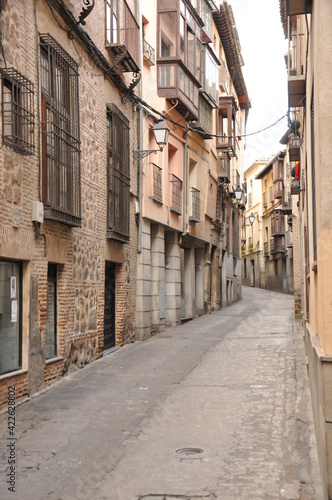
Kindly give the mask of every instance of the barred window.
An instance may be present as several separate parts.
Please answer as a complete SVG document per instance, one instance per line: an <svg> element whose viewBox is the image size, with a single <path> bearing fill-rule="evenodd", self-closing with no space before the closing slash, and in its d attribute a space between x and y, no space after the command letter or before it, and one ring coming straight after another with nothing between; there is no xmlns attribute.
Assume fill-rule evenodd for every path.
<svg viewBox="0 0 332 500"><path fill-rule="evenodd" d="M43 198L45 210L45 218L55 220L73 226L81 226L81 195L80 162L79 106L78 81L78 65L49 34L40 34L41 64L42 112L42 134Z"/></svg>
<svg viewBox="0 0 332 500"><path fill-rule="evenodd" d="M108 218L107 237L124 242L129 242L130 195L130 158L129 121L114 104L108 106L107 115L107 154L108 176Z"/></svg>
<svg viewBox="0 0 332 500"><path fill-rule="evenodd" d="M171 209L180 215L182 214L182 182L179 178L172 174L171 178L172 188L172 198Z"/></svg>
<svg viewBox="0 0 332 500"><path fill-rule="evenodd" d="M153 165L153 196L155 200L162 202L162 170L158 165L154 164Z"/></svg>
<svg viewBox="0 0 332 500"><path fill-rule="evenodd" d="M34 154L35 147L34 134L34 84L13 68L1 69L2 87L2 139L4 144L20 153L30 155Z"/></svg>

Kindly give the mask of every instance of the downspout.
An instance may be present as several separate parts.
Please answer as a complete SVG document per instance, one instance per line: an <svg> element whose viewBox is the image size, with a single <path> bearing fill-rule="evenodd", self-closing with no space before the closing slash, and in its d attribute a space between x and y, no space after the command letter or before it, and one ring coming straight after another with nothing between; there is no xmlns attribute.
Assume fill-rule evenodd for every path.
<svg viewBox="0 0 332 500"><path fill-rule="evenodd" d="M139 209L138 218L138 235L137 252L140 254L142 250L142 200L143 196L142 189L143 177L142 173L143 165L143 159L139 157L138 162L138 211ZM136 19L138 20L140 28L139 45L140 63L141 73L143 70L143 55L142 38L143 34L142 23L142 17L140 11L140 2L136 2ZM143 110L141 104L138 107L138 150L143 150ZM139 96L142 100L143 96L143 78L141 77L139 84Z"/></svg>
<svg viewBox="0 0 332 500"><path fill-rule="evenodd" d="M187 206L188 194L187 189L188 191L188 130L187 127L184 136L185 141L184 148L184 191L183 189L184 194L184 198L183 202L184 206L183 215L183 234L187 234L188 224L188 215L187 217L188 211Z"/></svg>

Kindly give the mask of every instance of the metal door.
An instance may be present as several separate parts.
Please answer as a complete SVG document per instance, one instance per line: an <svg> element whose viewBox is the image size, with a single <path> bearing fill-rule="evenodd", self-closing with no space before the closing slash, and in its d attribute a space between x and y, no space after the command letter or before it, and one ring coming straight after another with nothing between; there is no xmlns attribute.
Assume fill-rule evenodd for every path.
<svg viewBox="0 0 332 500"><path fill-rule="evenodd" d="M110 263L106 262L105 271L105 296L104 319L104 350L115 346L115 265Z"/></svg>

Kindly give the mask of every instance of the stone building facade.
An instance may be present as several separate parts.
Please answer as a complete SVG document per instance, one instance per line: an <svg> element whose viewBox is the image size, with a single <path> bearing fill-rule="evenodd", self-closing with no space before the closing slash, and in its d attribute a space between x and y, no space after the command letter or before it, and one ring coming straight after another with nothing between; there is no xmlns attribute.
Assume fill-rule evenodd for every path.
<svg viewBox="0 0 332 500"><path fill-rule="evenodd" d="M118 50L117 46L133 49L127 44L138 45L139 29L135 19L135 1L119 2L119 21L131 18L133 39L115 40L119 33L108 29L112 16L107 3L97 1L91 11L80 2L58 0L16 1L1 1L1 96L2 102L0 164L0 406L7 404L7 385L15 385L17 399L40 390L69 370L81 367L102 355L105 348L135 340L137 228L135 218L135 198L129 193L137 191L137 173L135 163L131 161L131 152L137 141L137 122L132 99L133 89L140 71L138 57Z"/></svg>
<svg viewBox="0 0 332 500"><path fill-rule="evenodd" d="M6 406L8 386L15 385L17 399L37 392L69 371L82 367L116 346L145 338L168 327L229 304L241 298L240 219L244 203L244 194L236 201L235 189L243 189L243 137L250 103L242 72L242 57L231 6L224 0L219 7L212 0L156 0L109 0L97 2L86 0L1 0L1 42L0 251L0 407ZM163 151L158 151L152 129L161 120L168 124L169 138Z"/></svg>

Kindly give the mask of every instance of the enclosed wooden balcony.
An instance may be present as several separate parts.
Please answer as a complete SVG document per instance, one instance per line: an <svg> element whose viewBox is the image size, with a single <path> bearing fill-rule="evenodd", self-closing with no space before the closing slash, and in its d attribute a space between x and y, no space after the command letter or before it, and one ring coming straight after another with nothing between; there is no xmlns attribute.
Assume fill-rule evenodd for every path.
<svg viewBox="0 0 332 500"><path fill-rule="evenodd" d="M306 63L306 38L304 22L295 16L290 20L289 18L288 31L289 48L287 57L288 79L288 85L289 107L293 108L305 106L304 100L306 93L306 83L305 79Z"/></svg>
<svg viewBox="0 0 332 500"><path fill-rule="evenodd" d="M168 62L158 62L158 95L165 98L170 101L172 105L176 104L176 108L179 113L186 117L188 121L198 120L199 114L199 92L200 84L192 76L183 65L182 61L172 61Z"/></svg>
<svg viewBox="0 0 332 500"><path fill-rule="evenodd" d="M307 13L308 14L312 12L312 6L313 0L286 0L286 11L288 16L299 15Z"/></svg>
<svg viewBox="0 0 332 500"><path fill-rule="evenodd" d="M219 97L219 106L217 126L217 131L218 135L217 140L217 150L221 152L227 152L230 157L237 157L236 146L236 113L238 109L236 103L235 98L231 96L226 97Z"/></svg>
<svg viewBox="0 0 332 500"><path fill-rule="evenodd" d="M273 236L277 236L284 235L285 231L285 222L284 215L281 210L276 210L273 214L271 220L271 235Z"/></svg>

